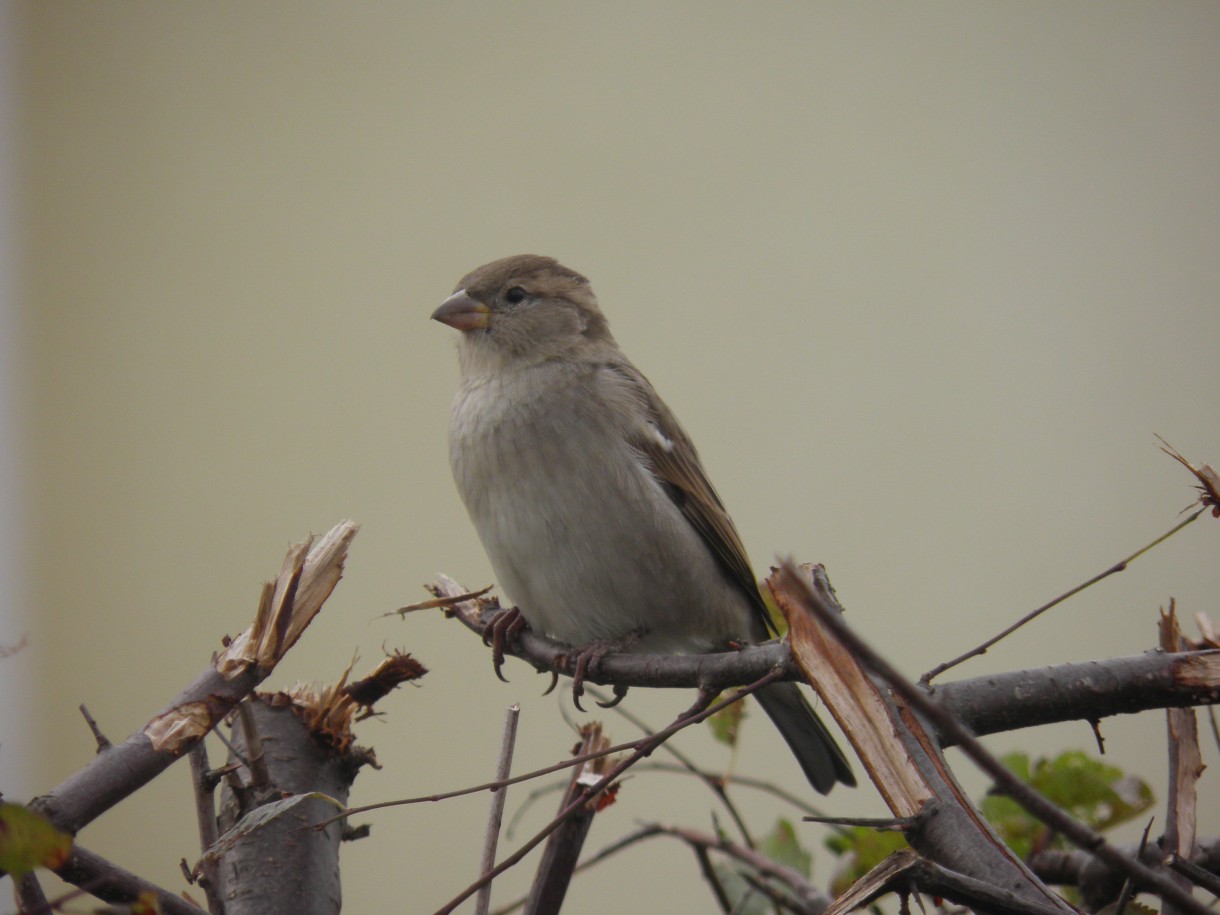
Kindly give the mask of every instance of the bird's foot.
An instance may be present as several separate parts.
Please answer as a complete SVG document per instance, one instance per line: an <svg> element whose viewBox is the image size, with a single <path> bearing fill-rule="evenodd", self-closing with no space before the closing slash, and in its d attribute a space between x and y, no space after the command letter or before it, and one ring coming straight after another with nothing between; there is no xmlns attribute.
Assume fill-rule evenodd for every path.
<svg viewBox="0 0 1220 915"><path fill-rule="evenodd" d="M597 640L586 645L579 649L574 656L572 693L573 703L579 711L586 711L579 701L584 692L584 681L590 673L596 674L602 660L608 654L623 650L638 640L642 633L634 632L624 638L613 640ZM628 687L616 683L613 687L614 699L604 703L599 701L598 705L603 708L610 708L618 704L627 695Z"/></svg>
<svg viewBox="0 0 1220 915"><path fill-rule="evenodd" d="M496 675L502 682L508 682L501 670L505 658L504 649L506 645L511 646L521 631L527 627L527 623L519 609L514 607L497 614L485 627L483 633L483 641L485 645L491 645L493 668Z"/></svg>
<svg viewBox="0 0 1220 915"><path fill-rule="evenodd" d="M606 702L597 701L597 705L602 708L607 709L617 706L626 696L628 692L628 687L621 684L616 684L611 688L614 694L614 698Z"/></svg>
<svg viewBox="0 0 1220 915"><path fill-rule="evenodd" d="M572 683L572 700L576 708L582 712L586 711L579 700L585 691L584 684L587 675L591 672L596 673L602 659L606 655L616 650L619 646L618 642L611 640L597 640L580 648L570 660L573 664Z"/></svg>

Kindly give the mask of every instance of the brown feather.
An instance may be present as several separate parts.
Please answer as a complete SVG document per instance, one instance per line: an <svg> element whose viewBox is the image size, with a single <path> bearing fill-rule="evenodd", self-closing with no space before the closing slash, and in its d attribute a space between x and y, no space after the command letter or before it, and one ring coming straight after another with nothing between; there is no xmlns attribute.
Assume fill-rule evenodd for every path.
<svg viewBox="0 0 1220 915"><path fill-rule="evenodd" d="M656 429L673 445L669 449L653 437L635 436L630 443L644 457L674 503L707 544L729 578L749 600L764 631L773 635L775 630L758 588L741 538L702 466L695 446L670 410L656 394L654 388L634 366L624 361L605 366L626 380L638 395Z"/></svg>

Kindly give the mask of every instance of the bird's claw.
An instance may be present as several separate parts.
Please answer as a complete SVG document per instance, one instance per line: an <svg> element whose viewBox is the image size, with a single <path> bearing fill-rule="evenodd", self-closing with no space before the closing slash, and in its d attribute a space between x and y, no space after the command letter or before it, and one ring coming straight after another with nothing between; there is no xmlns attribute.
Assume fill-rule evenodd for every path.
<svg viewBox="0 0 1220 915"><path fill-rule="evenodd" d="M575 656L575 662L572 677L572 698L574 706L581 712L586 711L580 702L580 698L584 693L584 682L589 672L596 672L602 658L617 647L617 643L605 641L596 641L580 649ZM618 686L614 690L618 695ZM621 695L615 701L619 701Z"/></svg>
<svg viewBox="0 0 1220 915"><path fill-rule="evenodd" d="M605 702L597 701L597 705L604 709L612 708L618 705L626 696L628 692L628 687L621 684L615 684L613 687L614 698Z"/></svg>
<svg viewBox="0 0 1220 915"><path fill-rule="evenodd" d="M511 645L518 635L528 625L518 608L511 608L496 615L483 630L483 642L492 648L493 669L497 678L504 682L508 682L501 669L505 658L504 650L506 645Z"/></svg>

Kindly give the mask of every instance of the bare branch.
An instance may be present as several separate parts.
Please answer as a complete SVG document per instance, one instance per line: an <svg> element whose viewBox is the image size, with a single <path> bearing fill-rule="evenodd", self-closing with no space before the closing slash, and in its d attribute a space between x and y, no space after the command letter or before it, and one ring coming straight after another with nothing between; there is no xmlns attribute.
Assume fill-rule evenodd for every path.
<svg viewBox="0 0 1220 915"><path fill-rule="evenodd" d="M1061 833L1069 840L1129 874L1140 884L1163 895L1185 911L1201 915L1210 915L1209 910L1185 892L1161 871L1150 868L1106 842L1102 836L1067 815L1017 778L982 746L954 716L927 696L926 692L908 681L851 630L836 611L826 604L824 597L815 592L790 563L783 568L783 586L799 597L803 605L827 629L851 651L852 656L861 660L920 714L933 721L942 732L954 735L963 752L994 780L999 789L1018 803L1028 812Z"/></svg>
<svg viewBox="0 0 1220 915"><path fill-rule="evenodd" d="M21 915L50 915L53 911L37 877L34 873L25 873L17 880L16 895Z"/></svg>
<svg viewBox="0 0 1220 915"><path fill-rule="evenodd" d="M847 626L821 567L797 569L788 563L765 582L788 623L792 649L807 678L851 742L863 766L895 818L913 822L903 833L912 848L949 870L1013 894L1029 903L1066 913L1073 909L1041 883L976 809L952 773L925 721L937 719L921 714L922 708L869 672L881 668L882 662ZM925 689L903 682L927 704Z"/></svg>
<svg viewBox="0 0 1220 915"><path fill-rule="evenodd" d="M664 746L665 751L675 758L683 769L701 780L723 806L736 827L746 845L751 848L755 847L754 840L744 819L727 792L726 779L722 775L701 770L683 753L668 742ZM613 711L649 735L654 734L654 729L619 703L612 706ZM589 691L604 707L610 698L590 687Z"/></svg>
<svg viewBox="0 0 1220 915"><path fill-rule="evenodd" d="M174 894L124 869L76 844L67 863L54 871L59 877L98 898L111 903L129 903L145 893L154 896L163 915L203 915L206 911Z"/></svg>
<svg viewBox="0 0 1220 915"><path fill-rule="evenodd" d="M1134 656L1071 663L1030 670L1002 673L936 685L934 693L940 702L977 736L1027 727L1072 720L1096 721L1110 716L1173 707L1206 705L1220 700L1220 651L1206 650L1167 654L1156 650ZM953 736L939 733L941 746L953 746Z"/></svg>
<svg viewBox="0 0 1220 915"><path fill-rule="evenodd" d="M1118 897L1126 875L1082 849L1037 851L1031 856L1030 865L1040 878L1051 884L1077 887L1087 908L1094 911ZM1192 878L1198 882L1197 873L1208 874L1214 883L1220 876L1220 838L1197 843L1195 852L1187 863L1192 867ZM1143 849L1135 845L1122 846L1121 850L1128 855L1136 856L1148 866L1158 866L1166 858L1159 846L1154 843ZM1218 888L1208 888L1215 894Z"/></svg>
<svg viewBox="0 0 1220 915"><path fill-rule="evenodd" d="M1102 572L1074 587L1034 610L983 643L955 658L939 665L922 675L919 682L926 686L937 676L971 658L982 655L992 646L1047 611L1091 586L1114 574L1124 571L1133 561L1168 539L1194 521L1203 513L1204 509L1199 509L1192 515L1175 525L1171 529Z"/></svg>
<svg viewBox="0 0 1220 915"><path fill-rule="evenodd" d="M936 685L935 694L977 736L1069 720L1097 720L1114 715L1171 707L1205 705L1220 700L1220 650L1210 649L1171 655L1155 652L1129 657L1078 662L1037 669L996 674ZM602 658L590 682L644 687L725 689L752 682L772 670L782 670L782 679L804 680L787 641L773 641L735 651L701 655L660 655L610 654ZM544 672L570 674L568 656L572 648L526 628L506 651ZM449 612L479 635L501 609L495 599L467 600L465 590L444 576L430 588L442 596L450 593L462 598L446 606ZM952 746L952 738L938 733L942 746Z"/></svg>
<svg viewBox="0 0 1220 915"><path fill-rule="evenodd" d="M485 836L480 872L484 874L490 872L494 866L497 846L506 798L507 788L501 787L493 790ZM509 777L514 750L520 710L520 705L512 705L506 711L500 755L497 763L496 780L502 782ZM480 890L476 902L476 915L486 915L490 906L491 892L490 882Z"/></svg>
<svg viewBox="0 0 1220 915"><path fill-rule="evenodd" d="M248 781L237 791L227 785L221 794L220 839L208 849L200 866L214 859L225 891L225 911L230 915L295 915L302 912L322 913L339 911L341 895L338 859L341 831L337 825L323 831L309 828L325 811L345 802L361 761L350 745L336 753L308 723L309 715L301 713L287 693L260 694L247 704L248 718L233 729L234 744L248 750L246 742L254 733L272 752L266 753L266 784Z"/></svg>
<svg viewBox="0 0 1220 915"><path fill-rule="evenodd" d="M826 915L844 915L885 894L907 892L916 888L928 894L945 898L958 904L997 915L1061 915L1063 908L1025 896L981 880L954 872L906 848L892 854L868 874L861 878L826 910Z"/></svg>
<svg viewBox="0 0 1220 915"><path fill-rule="evenodd" d="M525 905L527 915L557 915L560 911L587 835L596 814L602 806L602 801L595 800L578 807L548 839ZM581 764L575 769L559 806L562 812L584 794L584 786L595 782L608 769L608 757L602 756ZM604 735L600 724L593 722L582 727L577 755L584 755L609 746L609 739Z"/></svg>
<svg viewBox="0 0 1220 915"><path fill-rule="evenodd" d="M358 528L351 522L341 522L315 545L312 538L291 548L279 576L293 579L292 588L266 587L285 596L279 604L261 599L254 625L208 666L203 673L142 729L128 737L121 745L102 748L85 766L53 790L31 802L30 807L61 830L74 834L101 814L141 788L185 754L267 676L319 610L341 576L348 547ZM54 872L72 884L88 883L90 892L112 902L131 902L142 891L164 892L94 856L75 852L67 863ZM271 649L257 636L262 626L274 625L280 634ZM239 644L264 644L264 649L246 658L233 649ZM172 903L163 911L181 911L180 904ZM92 886L98 882L107 895Z"/></svg>
<svg viewBox="0 0 1220 915"><path fill-rule="evenodd" d="M211 847L218 837L214 792L216 783L211 774L205 741L200 740L190 751L190 760L193 793L195 797L196 814L202 852ZM223 892L219 884L218 869L210 862L203 866L199 883L206 894L210 915L224 915Z"/></svg>
<svg viewBox="0 0 1220 915"><path fill-rule="evenodd" d="M774 671L769 675L738 691L734 696L719 703L709 704L713 695L702 690L696 703L669 726L652 738L643 740L633 753L618 763L519 849L503 861L490 873L482 877L437 911L436 915L446 915L477 891L485 883L516 864L560 826L566 818L576 812L581 805L596 798L633 765L650 754L673 734L686 727L698 723L742 697L775 681L779 675Z"/></svg>
<svg viewBox="0 0 1220 915"><path fill-rule="evenodd" d="M769 858L753 849L734 843L723 837L681 827L650 824L640 833L636 834L636 840L656 835L664 835L679 839L695 849L718 852L745 865L763 877L776 881L789 891L803 913L822 913L831 901L802 874Z"/></svg>
<svg viewBox="0 0 1220 915"><path fill-rule="evenodd" d="M1194 849L1196 830L1197 781L1203 769L1199 745L1197 723L1192 709L1170 709L1166 711L1169 764L1168 805L1165 830L1162 840L1163 850L1171 857L1189 858ZM1183 646L1175 604L1171 599L1168 612L1162 614L1159 623L1161 648L1168 652L1176 652ZM1178 915L1178 908L1168 900L1164 900L1162 915ZM1177 874L1176 881L1184 891L1189 891L1189 879Z"/></svg>
<svg viewBox="0 0 1220 915"><path fill-rule="evenodd" d="M100 753L110 748L112 744L102 731L84 703L82 703L77 707L88 726L95 739L97 750Z"/></svg>

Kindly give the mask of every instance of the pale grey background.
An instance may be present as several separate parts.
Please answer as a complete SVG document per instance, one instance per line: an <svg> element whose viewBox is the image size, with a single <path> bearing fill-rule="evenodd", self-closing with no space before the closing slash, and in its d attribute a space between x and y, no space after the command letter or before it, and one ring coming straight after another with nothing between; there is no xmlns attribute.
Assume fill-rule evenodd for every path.
<svg viewBox="0 0 1220 915"><path fill-rule="evenodd" d="M426 319L464 271L506 253L550 253L591 277L621 343L689 427L761 573L777 553L826 563L856 626L914 676L1167 530L1193 496L1186 473L1156 449L1157 432L1200 461L1220 458L1218 370L1220 259L1220 7L1213 3L939 4L48 3L22 4L13 19L20 68L22 431L24 579L37 677L19 696L40 723L34 736L0 735L5 792L28 797L77 769L93 749L74 707L83 700L113 739L138 727L205 664L221 635L244 628L287 543L349 516L363 523L343 585L271 685L335 678L357 651L362 671L389 645L413 651L433 672L359 730L385 766L359 779L357 803L439 791L483 781L493 769L504 707L523 703L518 772L562 757L573 740L542 680L511 663L511 686L496 682L478 640L434 615L382 620L440 569L475 587L491 575L448 477L444 426L457 372L451 331ZM1175 595L1184 614L1217 610L1217 528L1201 522L1121 575L1061 608L961 673L1138 652L1154 644L1156 609ZM378 813L371 839L344 849L346 910L431 912L474 876L487 797ZM197 856L185 764L84 832L83 843L167 885L179 888L178 858ZM709 912L713 907L686 850L654 842L578 881L570 911ZM589 839L596 849L645 818L710 828L708 794L671 776L634 777ZM1164 783L1163 721L1154 715L1105 724L1111 759ZM750 721L737 768L799 788L800 776L769 726ZM1094 747L1083 724L989 740L996 749ZM688 695L633 693L630 708L659 724L688 702ZM837 815L879 815L876 793L867 785L824 802ZM823 881L835 868L815 827L800 826ZM742 792L760 832L783 806ZM700 734L683 744L711 766L729 761ZM527 866L496 892L501 903L526 885ZM539 825L555 803L546 796L524 822ZM14 785L15 754L36 774ZM632 736L625 722L605 715L614 738ZM1202 790L1214 802L1214 750Z"/></svg>

